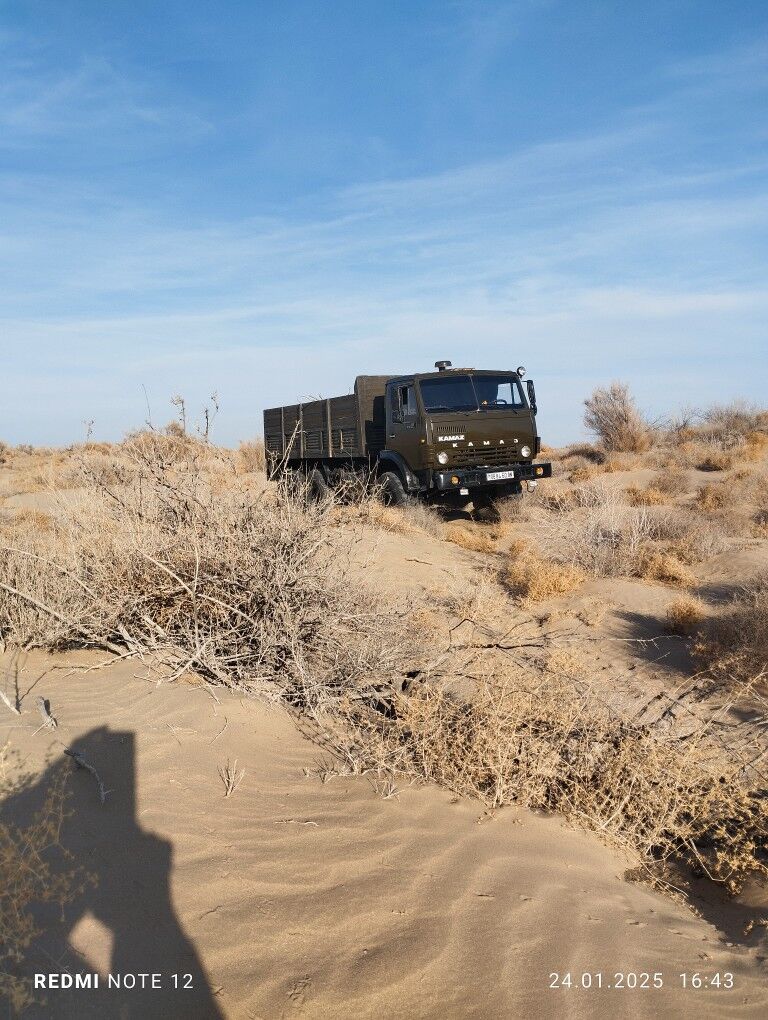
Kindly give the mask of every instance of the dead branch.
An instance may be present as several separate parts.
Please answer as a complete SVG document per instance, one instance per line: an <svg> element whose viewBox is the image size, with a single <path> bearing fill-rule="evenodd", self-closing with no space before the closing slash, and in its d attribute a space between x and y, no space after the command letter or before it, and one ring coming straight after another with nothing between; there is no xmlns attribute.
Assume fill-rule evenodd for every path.
<svg viewBox="0 0 768 1020"><path fill-rule="evenodd" d="M102 806L105 802L107 795L110 791L106 789L95 767L86 760L81 752L74 749L65 748L64 753L72 758L78 768L82 768L90 772L93 776L98 786L99 794Z"/></svg>

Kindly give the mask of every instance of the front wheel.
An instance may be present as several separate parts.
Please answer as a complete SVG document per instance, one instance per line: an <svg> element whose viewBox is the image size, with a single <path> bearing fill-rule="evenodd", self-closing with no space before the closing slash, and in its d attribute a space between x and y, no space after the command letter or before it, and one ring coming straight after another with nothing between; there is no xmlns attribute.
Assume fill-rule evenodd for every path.
<svg viewBox="0 0 768 1020"><path fill-rule="evenodd" d="M411 500L404 486L401 478L397 473L388 471L381 474L380 478L382 497L384 503L388 505L402 507L410 504Z"/></svg>
<svg viewBox="0 0 768 1020"><path fill-rule="evenodd" d="M478 520L489 523L498 523L500 520L500 514L498 504L498 499L490 495L483 494L476 496L473 500L473 512Z"/></svg>

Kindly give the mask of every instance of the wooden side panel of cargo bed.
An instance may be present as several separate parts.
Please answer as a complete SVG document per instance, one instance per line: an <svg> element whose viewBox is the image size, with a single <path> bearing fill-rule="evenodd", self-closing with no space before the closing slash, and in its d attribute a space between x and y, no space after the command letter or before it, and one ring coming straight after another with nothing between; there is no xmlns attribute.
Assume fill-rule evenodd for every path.
<svg viewBox="0 0 768 1020"><path fill-rule="evenodd" d="M286 456L288 460L342 458L363 456L358 426L356 398L351 394L339 397L270 409L264 412L265 445L267 453L280 457Z"/></svg>

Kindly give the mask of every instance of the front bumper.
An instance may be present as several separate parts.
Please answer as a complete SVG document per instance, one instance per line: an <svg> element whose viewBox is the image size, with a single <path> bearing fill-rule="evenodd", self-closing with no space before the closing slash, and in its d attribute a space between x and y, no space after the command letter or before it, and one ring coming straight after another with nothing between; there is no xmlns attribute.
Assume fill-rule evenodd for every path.
<svg viewBox="0 0 768 1020"><path fill-rule="evenodd" d="M527 481L535 481L552 476L552 463L532 463L526 462L482 467L461 468L433 472L433 487L439 491L449 491L464 488L481 488L512 485ZM504 472L514 472L509 477L498 479L489 478L486 476Z"/></svg>

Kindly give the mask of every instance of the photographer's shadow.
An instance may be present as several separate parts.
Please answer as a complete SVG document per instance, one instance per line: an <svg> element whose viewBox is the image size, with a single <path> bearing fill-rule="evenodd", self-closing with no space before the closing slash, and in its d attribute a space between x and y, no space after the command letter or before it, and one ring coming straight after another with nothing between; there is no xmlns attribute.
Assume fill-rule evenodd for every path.
<svg viewBox="0 0 768 1020"><path fill-rule="evenodd" d="M75 857L73 862L96 877L64 911L64 922L58 909L43 908L35 915L43 934L31 949L25 970L27 974L92 974L94 961L86 960L69 945L69 938L79 922L91 917L110 932L112 948L107 970L113 975L161 974L161 988L141 988L138 978L134 988L109 988L103 972L97 989L48 990L36 993L45 997L46 1005L31 1007L24 1017L121 1018L222 1018L201 963L175 914L169 888L174 853L171 843L141 828L136 817L135 737L131 731L114 731L104 726L84 734L72 746L96 767L109 792L102 806L95 778L82 768L69 778L68 816L62 826L61 843ZM63 755L50 765L37 782L8 797L0 806L0 818L17 826L26 827L40 810L58 772L73 769L72 759Z"/></svg>

